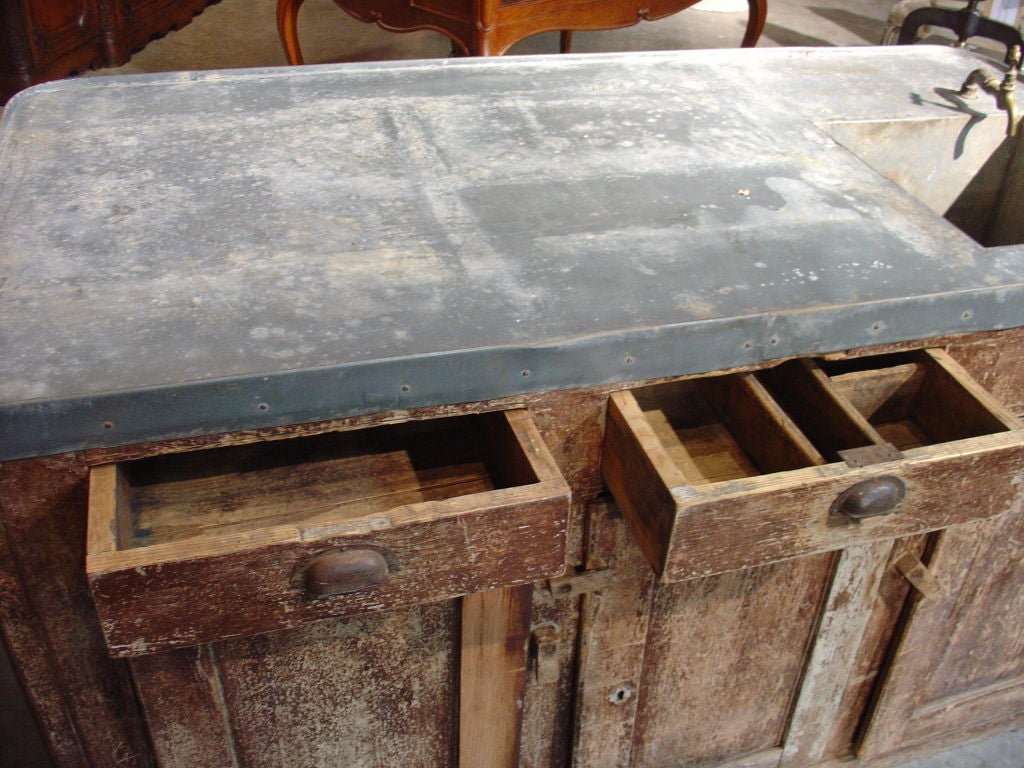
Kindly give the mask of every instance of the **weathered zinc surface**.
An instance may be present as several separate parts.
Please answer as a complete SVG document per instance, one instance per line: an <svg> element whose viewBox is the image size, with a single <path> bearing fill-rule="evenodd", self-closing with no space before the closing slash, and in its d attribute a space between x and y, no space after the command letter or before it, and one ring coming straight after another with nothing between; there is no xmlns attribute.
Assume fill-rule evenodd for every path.
<svg viewBox="0 0 1024 768"><path fill-rule="evenodd" d="M951 49L920 46L894 49L766 50L449 61L160 76L48 84L17 97L4 114L0 179L0 459L257 426L727 368L784 356L1024 324L1024 247L982 248L831 140L822 122L957 116L935 88L954 88L979 61Z"/></svg>

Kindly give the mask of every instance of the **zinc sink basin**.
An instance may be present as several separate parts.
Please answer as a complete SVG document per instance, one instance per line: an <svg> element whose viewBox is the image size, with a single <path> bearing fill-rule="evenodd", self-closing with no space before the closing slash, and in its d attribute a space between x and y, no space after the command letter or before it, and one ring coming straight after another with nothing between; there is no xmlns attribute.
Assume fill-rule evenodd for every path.
<svg viewBox="0 0 1024 768"><path fill-rule="evenodd" d="M1016 137L1006 137L1006 122L1001 115L986 115L974 112L937 118L842 122L829 123L821 126L831 137L878 173L901 187L983 246L1024 244L1024 153L1019 129Z"/></svg>

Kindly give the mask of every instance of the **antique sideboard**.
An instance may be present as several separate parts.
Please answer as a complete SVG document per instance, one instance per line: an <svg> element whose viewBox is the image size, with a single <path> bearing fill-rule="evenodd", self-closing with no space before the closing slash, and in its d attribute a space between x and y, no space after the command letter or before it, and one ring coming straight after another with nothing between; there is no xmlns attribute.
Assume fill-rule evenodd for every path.
<svg viewBox="0 0 1024 768"><path fill-rule="evenodd" d="M1024 516L1024 234L1020 206L1021 153L994 101L967 105L949 95L981 61L962 50L926 47L749 50L368 64L49 83L17 95L3 116L0 157L0 625L5 649L55 766L759 766L881 765L1024 723Z"/></svg>
<svg viewBox="0 0 1024 768"><path fill-rule="evenodd" d="M90 67L111 67L123 64L150 41L187 24L212 1L206 0L11 0L0 5L0 105L16 92L33 84L64 77Z"/></svg>

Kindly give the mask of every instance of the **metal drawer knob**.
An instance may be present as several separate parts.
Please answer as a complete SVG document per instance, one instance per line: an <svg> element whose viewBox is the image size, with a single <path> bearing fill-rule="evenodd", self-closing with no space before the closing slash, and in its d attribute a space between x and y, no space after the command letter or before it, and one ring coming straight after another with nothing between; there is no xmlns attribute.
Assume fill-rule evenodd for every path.
<svg viewBox="0 0 1024 768"><path fill-rule="evenodd" d="M828 513L832 516L841 516L853 521L892 513L905 497L905 483L895 476L888 475L862 481L855 484L840 494L833 503Z"/></svg>
<svg viewBox="0 0 1024 768"><path fill-rule="evenodd" d="M331 551L318 555L309 562L304 571L303 582L306 592L313 597L320 597L348 593L382 584L387 580L389 573L387 562L379 551L371 549L348 549Z"/></svg>

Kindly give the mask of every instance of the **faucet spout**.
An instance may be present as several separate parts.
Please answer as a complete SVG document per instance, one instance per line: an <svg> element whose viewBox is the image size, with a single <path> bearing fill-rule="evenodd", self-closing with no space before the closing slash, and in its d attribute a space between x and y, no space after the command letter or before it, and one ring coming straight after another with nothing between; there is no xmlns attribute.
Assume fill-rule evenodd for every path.
<svg viewBox="0 0 1024 768"><path fill-rule="evenodd" d="M1015 99L1015 87L1018 76L1021 57L1021 46L1013 46L1007 54L1008 70L1001 79L991 72L983 68L973 70L964 81L958 93L963 99L975 99L979 88L990 94L995 96L997 107L1007 113L1007 136L1015 137L1017 129L1017 111Z"/></svg>

